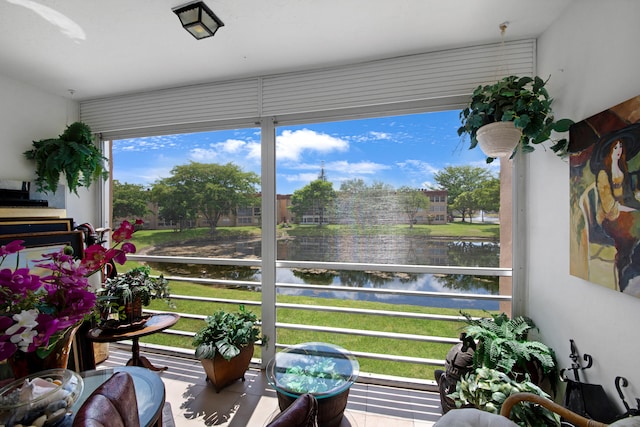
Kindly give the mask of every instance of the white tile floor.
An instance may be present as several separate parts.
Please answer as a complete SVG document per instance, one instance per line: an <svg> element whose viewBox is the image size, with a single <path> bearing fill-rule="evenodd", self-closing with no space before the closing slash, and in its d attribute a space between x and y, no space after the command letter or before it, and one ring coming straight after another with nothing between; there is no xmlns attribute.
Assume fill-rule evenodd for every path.
<svg viewBox="0 0 640 427"><path fill-rule="evenodd" d="M168 366L169 370L158 372L165 384L166 392L166 401L171 404L176 427L213 426L242 427L263 427L272 416L279 412L276 395L272 388L268 385L263 372L257 369L251 369L246 373L246 382L238 381L218 393L205 381L205 373L198 361L184 358L148 353L143 353L155 366ZM347 427L430 427L440 418L440 405L438 393L357 383L351 387L346 413L342 426ZM129 353L112 345L109 358L98 367L123 366L128 359Z"/></svg>

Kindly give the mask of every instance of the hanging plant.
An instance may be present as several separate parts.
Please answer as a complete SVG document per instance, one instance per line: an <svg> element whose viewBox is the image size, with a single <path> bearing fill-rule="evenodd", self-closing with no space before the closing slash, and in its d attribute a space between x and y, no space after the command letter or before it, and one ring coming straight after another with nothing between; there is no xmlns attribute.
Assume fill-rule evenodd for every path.
<svg viewBox="0 0 640 427"><path fill-rule="evenodd" d="M461 125L457 132L459 136L468 135L470 139L470 148L474 148L478 143L478 132L484 126L499 122L513 122L512 128L521 132L515 143L511 157L518 149L525 153L533 152L535 146L551 139L553 131L561 133L567 132L573 121L569 119L555 119L551 106L553 101L545 87L547 82L537 76L533 78L527 77L508 76L491 85L480 85L475 89L467 106L460 114ZM561 157L565 155L568 144L566 137L554 142L550 149ZM493 162L493 154L489 153L487 163Z"/></svg>
<svg viewBox="0 0 640 427"><path fill-rule="evenodd" d="M77 195L77 189L81 187L88 187L94 182L108 177L108 172L103 164L107 160L95 146L93 134L89 126L81 122L74 122L57 138L33 141L33 149L24 152L25 158L36 161L36 186L38 191L46 193L56 193L61 174L65 175L69 190Z"/></svg>

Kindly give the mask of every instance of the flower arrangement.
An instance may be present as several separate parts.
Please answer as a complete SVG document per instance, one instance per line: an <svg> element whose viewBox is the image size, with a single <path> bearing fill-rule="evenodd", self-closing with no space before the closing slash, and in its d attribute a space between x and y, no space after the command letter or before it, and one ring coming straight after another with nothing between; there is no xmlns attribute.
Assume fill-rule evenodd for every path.
<svg viewBox="0 0 640 427"><path fill-rule="evenodd" d="M74 261L72 248L66 247L58 252L43 254L43 260L38 261L35 267L44 271L35 273L28 268L18 267L20 251L24 250L23 241L16 240L0 247L0 360L9 359L18 352L29 353L35 352L40 358L46 358L52 351L56 343L71 329L78 325L95 308L96 296L89 288L88 277L101 270L108 263L113 261L123 264L126 260L126 253L135 253L136 248L132 243L128 242L135 230L135 225L141 225L142 221L138 220L133 224L125 220L112 235L114 245L108 249L99 244L90 245L85 251L85 256L80 262ZM2 268L8 256L16 253L16 268Z"/></svg>

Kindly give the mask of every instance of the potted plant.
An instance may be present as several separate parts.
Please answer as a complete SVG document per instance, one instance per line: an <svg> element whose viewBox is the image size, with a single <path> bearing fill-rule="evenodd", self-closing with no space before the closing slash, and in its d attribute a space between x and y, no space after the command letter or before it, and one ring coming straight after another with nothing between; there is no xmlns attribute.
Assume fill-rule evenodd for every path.
<svg viewBox="0 0 640 427"><path fill-rule="evenodd" d="M196 348L195 355L200 361L207 375L208 380L218 392L226 386L238 379L245 380L244 375L250 363L254 350L254 344L258 339L261 330L256 326L257 319L256 315L249 311L241 304L238 312L227 312L223 310L219 310L205 319L205 326L196 333L193 340L193 344Z"/></svg>
<svg viewBox="0 0 640 427"><path fill-rule="evenodd" d="M102 322L101 327L105 328L113 327L120 328L144 324L145 319L142 315L142 307L148 305L152 299L164 299L170 305L170 290L167 281L162 274L158 277L151 277L149 266L140 266L132 269L125 273L106 280L103 288L98 291L97 304Z"/></svg>
<svg viewBox="0 0 640 427"><path fill-rule="evenodd" d="M506 398L513 394L523 392L533 393L546 398L550 397L540 387L529 381L518 382L504 373L494 369L482 367L463 376L456 386L456 391L447 396L454 400L457 408L466 407L474 407L492 413L498 414ZM558 415L541 406L527 402L513 409L511 413L511 420L522 426L557 426L561 422Z"/></svg>
<svg viewBox="0 0 640 427"><path fill-rule="evenodd" d="M548 379L553 390L557 383L558 373L553 350L541 342L528 339L529 332L533 329L537 329L532 319L520 315L510 320L505 313L493 314L489 317L474 319L469 314L461 313L467 320L466 334L476 340L476 346L473 356L474 368L485 367L498 370L510 375L516 380L524 379L525 375L536 384L541 384L544 379Z"/></svg>
<svg viewBox="0 0 640 427"><path fill-rule="evenodd" d="M74 122L57 138L45 139L38 141L33 141L33 149L24 152L25 158L36 161L36 184L38 191L56 193L61 174L65 175L69 190L76 194L79 187L88 187L94 182L108 177L108 172L103 165L106 159L94 144L94 136L89 126L81 122Z"/></svg>
<svg viewBox="0 0 640 427"><path fill-rule="evenodd" d="M534 146L550 139L552 131L567 132L573 121L569 119L555 120L551 106L553 100L549 95L545 87L546 82L537 76L533 78L527 77L508 76L491 85L480 85L473 92L468 106L460 112L461 125L457 131L459 136L466 134L470 136L470 149L479 144L484 153L488 156L487 163L500 156L512 156L519 149L526 153L534 151ZM568 140L564 138L555 142L550 148L559 156L566 154ZM492 132L509 136L507 145L493 147Z"/></svg>

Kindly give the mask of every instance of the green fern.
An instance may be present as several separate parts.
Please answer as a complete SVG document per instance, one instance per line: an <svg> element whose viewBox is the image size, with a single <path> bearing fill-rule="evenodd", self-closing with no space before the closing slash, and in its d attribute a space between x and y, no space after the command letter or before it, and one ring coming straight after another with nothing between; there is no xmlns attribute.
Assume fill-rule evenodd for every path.
<svg viewBox="0 0 640 427"><path fill-rule="evenodd" d="M541 342L528 340L529 331L538 329L532 319L522 316L509 319L506 314L492 314L491 317L474 319L468 314L461 312L467 321L466 334L477 341L473 362L475 368L484 367L497 370L513 376L515 372L531 373L531 366L541 370L543 377L548 377L554 390L557 380L557 370L554 351Z"/></svg>
<svg viewBox="0 0 640 427"><path fill-rule="evenodd" d="M38 191L56 193L60 176L64 174L70 191L76 194L79 187L88 187L94 182L108 177L108 172L105 168L106 159L94 144L92 131L89 126L81 122L75 122L68 126L66 130L56 139L46 139L38 141L33 141L33 149L24 152L25 158L36 161L36 184Z"/></svg>

